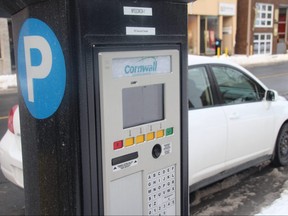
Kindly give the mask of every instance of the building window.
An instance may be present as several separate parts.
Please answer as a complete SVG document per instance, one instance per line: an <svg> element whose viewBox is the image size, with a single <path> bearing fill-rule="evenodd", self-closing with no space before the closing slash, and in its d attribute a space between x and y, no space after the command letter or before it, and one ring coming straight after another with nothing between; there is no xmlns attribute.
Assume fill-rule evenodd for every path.
<svg viewBox="0 0 288 216"><path fill-rule="evenodd" d="M272 54L272 34L270 33L260 33L258 34L254 34L254 42L253 40L254 46L254 54Z"/></svg>
<svg viewBox="0 0 288 216"><path fill-rule="evenodd" d="M270 4L256 3L255 23L255 27L272 27L273 23L273 14L274 8L273 4Z"/></svg>

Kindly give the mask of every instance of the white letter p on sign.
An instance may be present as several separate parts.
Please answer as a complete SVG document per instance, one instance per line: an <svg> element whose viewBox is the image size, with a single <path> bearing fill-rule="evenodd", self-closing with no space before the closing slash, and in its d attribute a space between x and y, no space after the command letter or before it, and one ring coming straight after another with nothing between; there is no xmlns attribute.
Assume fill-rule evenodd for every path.
<svg viewBox="0 0 288 216"><path fill-rule="evenodd" d="M51 70L52 66L52 52L49 44L46 39L40 36L24 36L24 44L26 68L27 77L28 99L30 102L34 102L34 92L33 79L42 79L46 78L49 74ZM32 66L31 57L31 49L36 49L41 53L42 59L40 65L34 66Z"/></svg>

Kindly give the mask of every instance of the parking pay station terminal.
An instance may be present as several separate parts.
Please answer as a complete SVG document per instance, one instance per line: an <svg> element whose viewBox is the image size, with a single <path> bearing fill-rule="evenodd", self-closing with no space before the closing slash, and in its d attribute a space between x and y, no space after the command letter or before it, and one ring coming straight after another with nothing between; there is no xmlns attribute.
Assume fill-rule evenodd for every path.
<svg viewBox="0 0 288 216"><path fill-rule="evenodd" d="M188 110L186 81L187 81L187 5L191 0L38 0L15 0L15 5L9 0L0 1L0 6L12 15L13 31L17 64L25 193L25 212L29 215L183 215L189 215L188 186Z"/></svg>
<svg viewBox="0 0 288 216"><path fill-rule="evenodd" d="M180 54L178 49L166 49L162 50L131 51L113 52L102 52L98 54L99 62L102 124L103 172L105 212L110 215L128 214L135 215L180 215L181 167L181 150L180 103Z"/></svg>

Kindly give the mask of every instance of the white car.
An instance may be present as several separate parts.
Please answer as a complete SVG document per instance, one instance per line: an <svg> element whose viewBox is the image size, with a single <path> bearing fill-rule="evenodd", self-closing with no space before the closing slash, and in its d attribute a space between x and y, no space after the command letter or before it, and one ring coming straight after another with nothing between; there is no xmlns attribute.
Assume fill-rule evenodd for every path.
<svg viewBox="0 0 288 216"><path fill-rule="evenodd" d="M269 159L277 166L283 166L288 165L288 101L283 97L278 95L277 92L270 90L259 80L255 76L239 65L215 58L202 57L198 56L189 56L188 63L188 89L189 111L189 179L190 191L194 191L204 186L235 173Z"/></svg>
<svg viewBox="0 0 288 216"><path fill-rule="evenodd" d="M274 91L268 89L263 83L241 66L214 58L195 56L189 56L188 79L189 129L189 183L191 192L211 183L221 179L266 160L271 160L276 166L283 166L288 164L288 102ZM19 124L19 113L17 108L14 114L14 134L8 130L0 143L0 150L1 154L0 158L1 168L5 176L11 181L23 188L23 180L20 133Z"/></svg>
<svg viewBox="0 0 288 216"><path fill-rule="evenodd" d="M19 109L17 104L10 111L8 121L8 128L6 132L0 142L0 166L3 173L6 178L18 186L22 188L24 187L23 182L23 173L22 158L21 139L20 132L20 128Z"/></svg>

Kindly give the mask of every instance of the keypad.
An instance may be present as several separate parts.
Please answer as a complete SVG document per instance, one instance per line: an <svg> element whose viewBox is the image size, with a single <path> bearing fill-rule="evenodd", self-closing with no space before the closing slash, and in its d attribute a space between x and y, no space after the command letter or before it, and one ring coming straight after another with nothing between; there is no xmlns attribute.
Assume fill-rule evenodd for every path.
<svg viewBox="0 0 288 216"><path fill-rule="evenodd" d="M148 211L148 215L174 215L176 214L175 207L175 193L176 189L175 178L175 165L168 167L149 174L147 176L147 185Z"/></svg>

